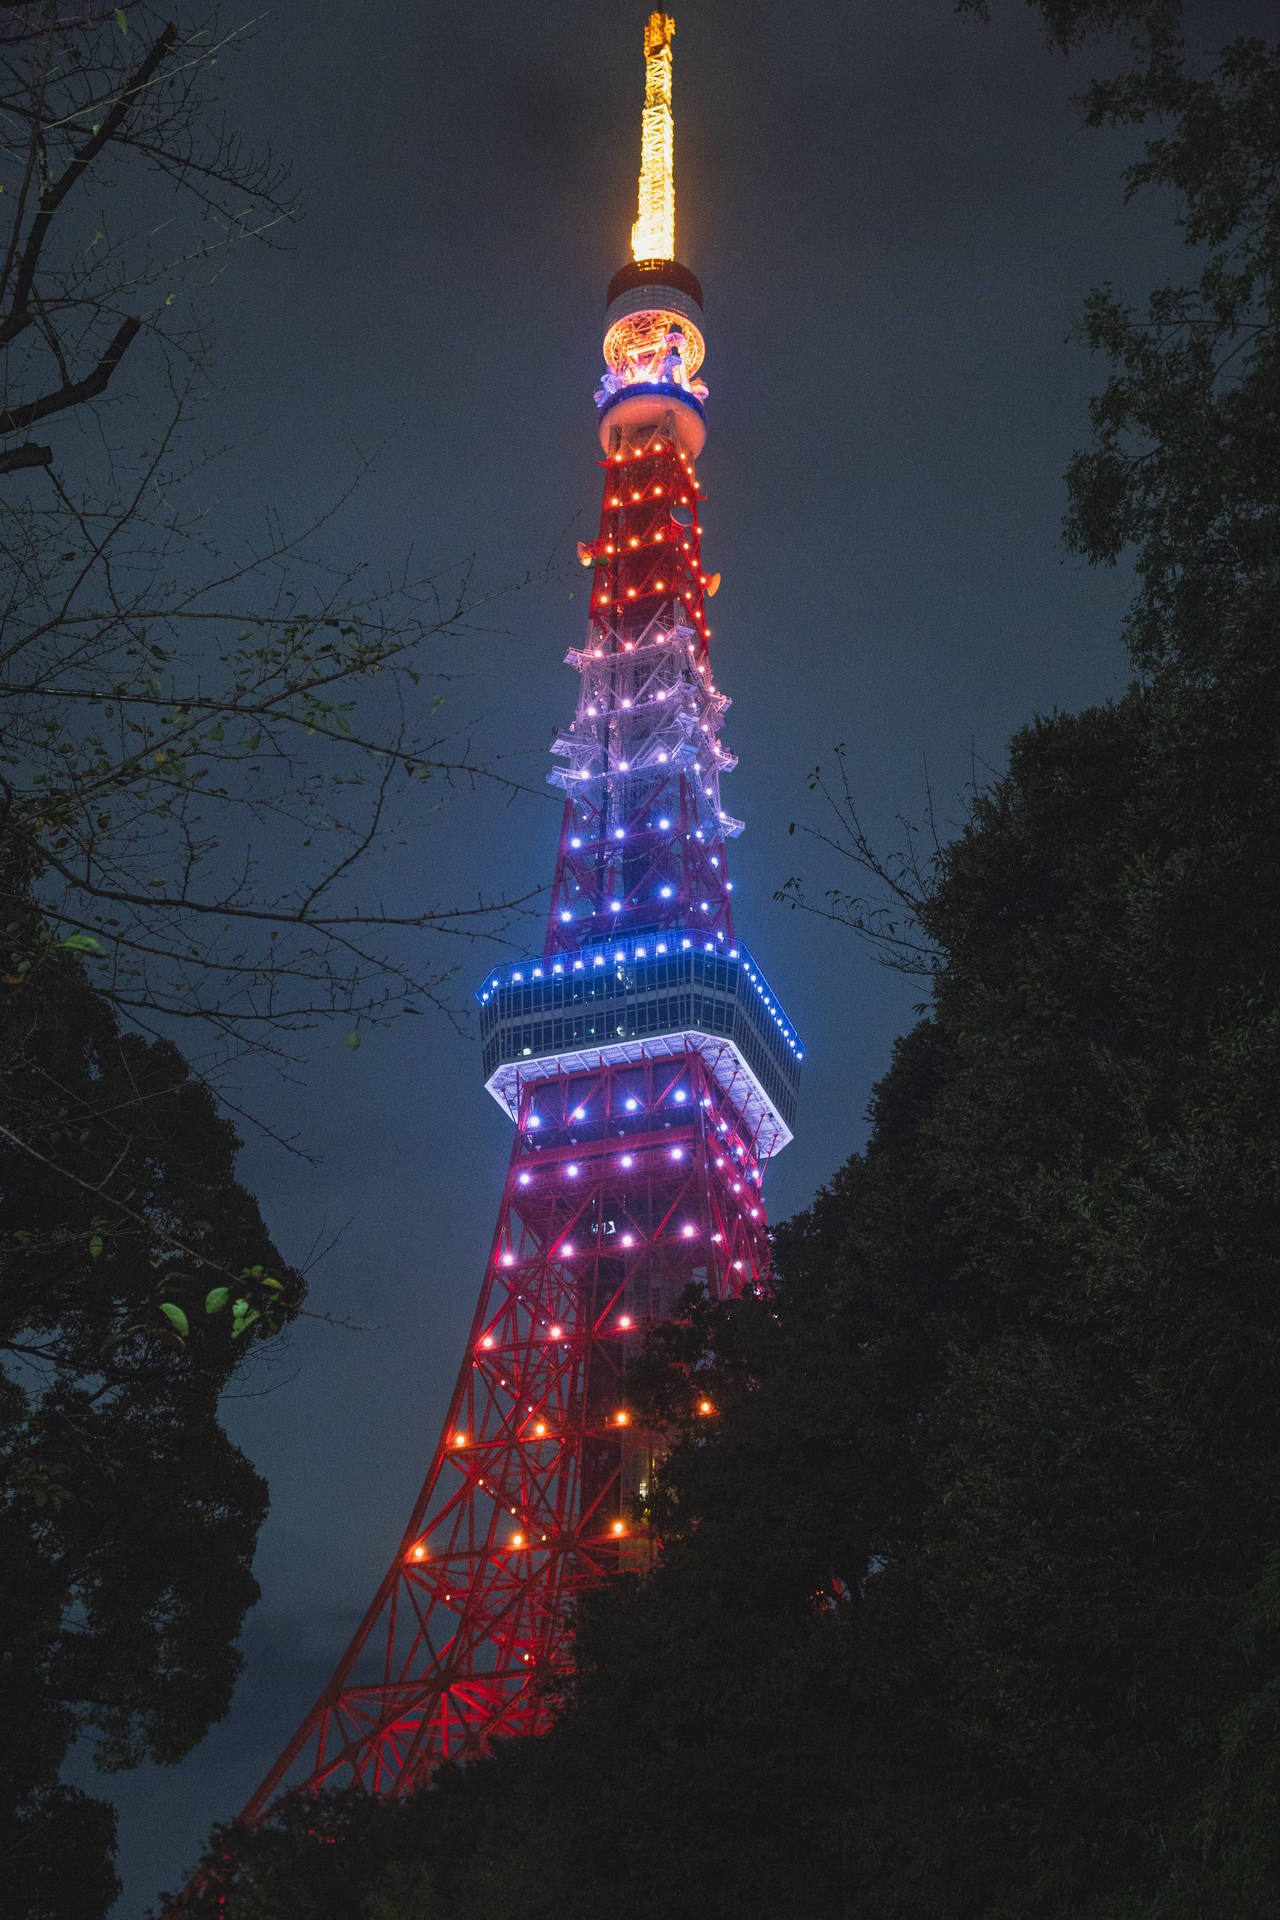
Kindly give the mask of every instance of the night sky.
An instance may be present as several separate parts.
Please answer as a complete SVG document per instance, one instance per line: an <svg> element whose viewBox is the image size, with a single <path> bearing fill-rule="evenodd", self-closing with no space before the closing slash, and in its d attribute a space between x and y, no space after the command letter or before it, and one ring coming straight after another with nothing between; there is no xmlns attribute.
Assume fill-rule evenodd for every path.
<svg viewBox="0 0 1280 1920"><path fill-rule="evenodd" d="M948 0L853 6L815 0L677 0L675 54L677 251L705 286L710 400L703 555L725 582L711 609L717 682L733 699L724 739L740 759L723 801L748 827L730 850L737 922L808 1043L796 1137L765 1183L772 1218L798 1210L864 1139L867 1099L924 987L879 967L852 935L774 904L774 889L801 871L815 894L854 878L801 831L823 819L806 777L842 741L872 839L900 846L899 815L921 818L927 778L944 826L962 819L966 783L1003 766L1008 735L1035 714L1105 699L1127 678L1118 632L1128 579L1092 573L1061 550L1062 473L1104 372L1069 335L1089 286L1108 279L1136 298L1181 265L1167 202L1124 204L1119 172L1136 139L1081 129L1072 100L1106 55L1061 58L1019 0L993 0L991 25L953 18ZM503 588L594 534L600 496L594 418L604 287L626 255L635 206L646 6L479 0L466 11L316 1L269 18L226 77L238 123L293 160L303 217L282 253L244 247L200 303L213 326L219 394L203 430L229 453L194 483L221 538L250 535L271 508L293 522L329 502L369 452L374 471L330 537L335 560L364 555L373 574L474 560L478 584ZM91 1783L118 1799L128 1915L183 1878L213 1820L234 1814L316 1697L383 1572L430 1458L475 1301L510 1145L510 1126L483 1090L475 1038L427 1018L368 1033L356 1054L332 1031L288 1080L249 1070L242 1097L321 1158L314 1166L250 1138L241 1163L288 1260L341 1235L311 1273L311 1305L367 1324L358 1334L307 1321L243 1379L226 1420L272 1487L257 1569L264 1596L243 1638L248 1664L229 1717L184 1766ZM558 822L546 748L577 697L563 654L584 632L586 577L573 565L551 582L496 598L480 629L443 647L448 716L531 794L461 796L440 815L407 818L392 856L429 902L550 884ZM1270 8L1221 0L1192 13L1216 39L1265 24ZM451 996L465 1020L494 947L464 948ZM532 953L542 934L538 909L512 937Z"/></svg>

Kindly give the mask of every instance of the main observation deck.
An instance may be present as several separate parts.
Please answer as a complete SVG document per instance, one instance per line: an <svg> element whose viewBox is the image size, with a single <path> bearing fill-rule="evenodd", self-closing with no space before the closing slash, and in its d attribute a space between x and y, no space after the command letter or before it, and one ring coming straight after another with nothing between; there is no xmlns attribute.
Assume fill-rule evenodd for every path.
<svg viewBox="0 0 1280 1920"><path fill-rule="evenodd" d="M763 1161L791 1140L803 1044L750 952L739 944L725 950L675 930L589 945L576 952L517 962L492 972L478 991L486 1088L508 1113L516 1115L522 1082L696 1049L739 1109Z"/></svg>

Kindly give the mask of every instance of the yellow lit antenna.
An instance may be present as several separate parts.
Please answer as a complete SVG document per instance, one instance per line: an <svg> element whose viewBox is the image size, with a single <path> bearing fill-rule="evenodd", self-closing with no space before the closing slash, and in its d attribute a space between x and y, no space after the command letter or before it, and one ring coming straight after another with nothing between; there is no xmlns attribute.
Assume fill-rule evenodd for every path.
<svg viewBox="0 0 1280 1920"><path fill-rule="evenodd" d="M654 11L646 23L644 40L646 89L642 126L642 162L639 186L638 218L632 230L632 255L637 262L674 260L675 209L673 172L672 43L675 21L666 13Z"/></svg>

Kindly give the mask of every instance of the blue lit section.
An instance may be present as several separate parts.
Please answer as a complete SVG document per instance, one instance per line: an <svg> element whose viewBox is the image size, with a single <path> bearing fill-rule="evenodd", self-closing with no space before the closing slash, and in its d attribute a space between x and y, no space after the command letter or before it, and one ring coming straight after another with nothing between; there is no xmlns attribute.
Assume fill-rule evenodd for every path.
<svg viewBox="0 0 1280 1920"><path fill-rule="evenodd" d="M740 943L729 946L678 930L669 930L661 934L638 935L595 943L577 951L519 961L491 971L475 994L477 1002L486 1006L496 990L576 974L588 974L613 964L627 964L689 952L713 954L738 966L754 989L798 1062L804 1059L803 1043L749 949Z"/></svg>

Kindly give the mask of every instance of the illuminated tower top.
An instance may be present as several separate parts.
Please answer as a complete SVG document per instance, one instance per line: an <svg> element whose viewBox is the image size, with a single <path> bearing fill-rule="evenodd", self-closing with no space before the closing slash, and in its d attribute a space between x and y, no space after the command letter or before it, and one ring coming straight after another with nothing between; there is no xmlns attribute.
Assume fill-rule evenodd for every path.
<svg viewBox="0 0 1280 1920"><path fill-rule="evenodd" d="M695 378L705 356L701 286L695 275L675 258L675 206L673 160L672 61L673 18L655 11L646 22L644 44L646 81L637 219L631 233L633 257L614 275L608 289L603 350L607 369L596 395L601 445L606 453L616 452L619 433L631 435L665 424L683 454L696 458L706 441L705 386Z"/></svg>
<svg viewBox="0 0 1280 1920"><path fill-rule="evenodd" d="M632 251L637 262L662 261L674 259L675 212L673 170L672 67L673 18L663 12L652 13L645 28L646 95L642 126L642 163L640 180L638 218L632 230Z"/></svg>

